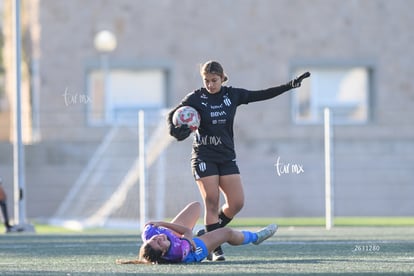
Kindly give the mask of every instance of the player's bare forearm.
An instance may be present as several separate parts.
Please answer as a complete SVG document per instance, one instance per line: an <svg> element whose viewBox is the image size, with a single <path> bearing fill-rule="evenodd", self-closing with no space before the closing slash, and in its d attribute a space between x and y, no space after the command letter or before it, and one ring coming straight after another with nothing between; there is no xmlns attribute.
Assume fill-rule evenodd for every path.
<svg viewBox="0 0 414 276"><path fill-rule="evenodd" d="M192 229L189 228L179 224L171 223L163 221L159 221L155 222L151 222L147 224L152 224L155 226L161 226L169 229L181 235L182 235L188 239L191 239L193 235L192 234Z"/></svg>

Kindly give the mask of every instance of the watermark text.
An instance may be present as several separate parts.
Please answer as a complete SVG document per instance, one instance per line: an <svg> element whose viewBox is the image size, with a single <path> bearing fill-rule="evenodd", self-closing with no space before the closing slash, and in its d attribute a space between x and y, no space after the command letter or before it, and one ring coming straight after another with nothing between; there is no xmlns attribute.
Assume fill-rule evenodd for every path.
<svg viewBox="0 0 414 276"><path fill-rule="evenodd" d="M68 106L78 104L87 104L92 102L90 95L84 94L75 93L71 93L68 88L69 87L66 87L64 92L62 95L64 99L65 105Z"/></svg>
<svg viewBox="0 0 414 276"><path fill-rule="evenodd" d="M376 244L365 244L361 245L355 244L352 251L355 252L379 252L381 249L380 245Z"/></svg>
<svg viewBox="0 0 414 276"><path fill-rule="evenodd" d="M305 172L302 164L290 163L281 162L281 160L280 156L278 156L277 161L274 166L275 166L278 176L280 176L286 174L300 174Z"/></svg>

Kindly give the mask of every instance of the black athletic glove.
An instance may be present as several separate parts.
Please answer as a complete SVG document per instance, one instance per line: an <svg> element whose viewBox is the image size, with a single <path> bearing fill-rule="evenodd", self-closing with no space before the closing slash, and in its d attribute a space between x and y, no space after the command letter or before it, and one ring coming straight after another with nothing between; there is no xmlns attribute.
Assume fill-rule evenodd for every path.
<svg viewBox="0 0 414 276"><path fill-rule="evenodd" d="M288 83L291 87L292 88L297 88L301 86L301 83L303 79L310 77L311 74L308 72L306 72L292 80Z"/></svg>
<svg viewBox="0 0 414 276"><path fill-rule="evenodd" d="M182 125L178 127L177 127L173 125L173 126L174 127L170 128L170 134L174 137L179 141L185 140L191 133L192 132L190 128L186 125Z"/></svg>
<svg viewBox="0 0 414 276"><path fill-rule="evenodd" d="M169 129L169 131L170 135L174 137L179 141L185 140L191 133L192 132L190 128L186 125L176 126L172 123L172 118L174 113L176 109L172 109L168 115L167 122Z"/></svg>

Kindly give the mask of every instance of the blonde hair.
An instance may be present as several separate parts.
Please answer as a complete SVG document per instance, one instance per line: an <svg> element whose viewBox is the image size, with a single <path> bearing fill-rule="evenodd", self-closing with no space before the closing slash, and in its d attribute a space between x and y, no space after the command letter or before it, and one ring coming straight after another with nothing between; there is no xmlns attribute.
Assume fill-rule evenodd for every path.
<svg viewBox="0 0 414 276"><path fill-rule="evenodd" d="M203 77L203 75L209 73L211 74L215 74L219 76L223 79L223 83L224 82L228 80L228 76L226 75L222 66L219 62L215 61L208 61L202 65L200 69L200 73Z"/></svg>

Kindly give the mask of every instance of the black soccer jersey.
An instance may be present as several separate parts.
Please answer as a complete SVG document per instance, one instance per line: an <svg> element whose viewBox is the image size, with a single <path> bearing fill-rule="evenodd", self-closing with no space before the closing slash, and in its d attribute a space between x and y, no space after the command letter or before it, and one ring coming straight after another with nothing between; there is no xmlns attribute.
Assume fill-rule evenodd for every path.
<svg viewBox="0 0 414 276"><path fill-rule="evenodd" d="M194 107L199 113L201 118L201 122L199 127L194 136L192 151L192 158L198 158L205 161L221 162L236 159L234 143L233 125L237 107L242 104L247 104L250 102L265 100L275 97L292 88L288 84L263 90L251 91L245 89L222 86L220 92L211 95L205 88L199 89L187 95L183 100L180 105L186 105Z"/></svg>

